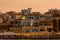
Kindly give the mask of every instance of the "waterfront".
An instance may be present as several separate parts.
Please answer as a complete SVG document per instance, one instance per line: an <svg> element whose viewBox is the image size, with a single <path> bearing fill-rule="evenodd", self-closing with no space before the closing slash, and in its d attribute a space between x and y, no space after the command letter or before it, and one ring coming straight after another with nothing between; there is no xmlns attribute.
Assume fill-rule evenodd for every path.
<svg viewBox="0 0 60 40"><path fill-rule="evenodd" d="M0 39L1 40L60 40L60 39Z"/></svg>
<svg viewBox="0 0 60 40"><path fill-rule="evenodd" d="M35 39L33 39L34 40L37 38L38 40L40 40L40 39L38 39L38 38L41 38L42 39L42 38L60 38L60 14L59 13L60 13L60 10L59 9L50 9L50 10L48 10L49 11L43 14L40 14L40 12L30 12L31 11L31 8L27 8L27 9L22 9L22 11L18 13L18 12L10 11L10 12L6 12L6 14L2 14L0 15L0 20L2 20L2 22L0 22L0 40L1 38L19 38L19 39L16 39L16 40L25 40L25 39L20 39L20 38L35 38ZM32 39L29 39L29 40L32 40ZM53 12L51 13L51 11ZM56 12L55 12L56 11Z"/></svg>

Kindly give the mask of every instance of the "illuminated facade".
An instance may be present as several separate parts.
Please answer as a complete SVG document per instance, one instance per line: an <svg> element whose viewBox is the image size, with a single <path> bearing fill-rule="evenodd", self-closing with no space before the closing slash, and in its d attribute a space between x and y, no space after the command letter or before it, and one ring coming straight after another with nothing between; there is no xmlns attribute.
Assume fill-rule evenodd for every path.
<svg viewBox="0 0 60 40"><path fill-rule="evenodd" d="M36 35L43 35L43 34L46 34L46 35L48 34L48 35L54 32L58 32L60 30L60 27L59 26L60 26L60 14L59 13L60 13L60 11L57 11L55 8L56 11L53 10L49 10L49 12L47 12L45 14L41 14L40 12L31 12L31 8L25 9L24 10L21 10L21 12L19 13L11 11L11 12L7 12L7 14L2 14L2 19L3 19L3 22L1 24L5 23L8 24L9 23L11 26L7 27L7 30L15 33L22 33L23 35L26 35L28 33L29 35L34 35L35 33ZM5 29L6 32L6 29ZM56 11L57 11L57 12ZM6 25L5 25L6 26ZM1 27L1 26L0 27ZM4 26L3 26L4 27ZM6 28L6 27L5 27Z"/></svg>

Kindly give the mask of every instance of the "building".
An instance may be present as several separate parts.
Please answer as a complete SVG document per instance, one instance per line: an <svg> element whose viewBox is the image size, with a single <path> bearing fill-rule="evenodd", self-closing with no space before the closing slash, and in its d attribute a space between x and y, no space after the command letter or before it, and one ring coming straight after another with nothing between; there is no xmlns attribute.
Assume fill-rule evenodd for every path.
<svg viewBox="0 0 60 40"><path fill-rule="evenodd" d="M54 32L60 32L60 10L54 9L49 10L49 11L44 13L44 14L39 13L41 12L31 12L31 8L27 8L29 9L24 9L20 11L22 12L13 12L15 11L6 12L6 14L1 14L0 19L1 22L0 23L3 23L4 24L5 23L4 27L6 28L5 24L6 25L9 24L11 26L8 26L7 30L15 33L22 33L24 35L34 35L32 36L37 35L49 35L53 33ZM1 25L2 25L3 24L1 24ZM6 29L5 28L5 30L6 30Z"/></svg>
<svg viewBox="0 0 60 40"><path fill-rule="evenodd" d="M50 10L46 13L44 14L48 14L51 15L50 17L50 21L52 18L53 26L53 31L55 32L59 32L60 30L60 9L48 9Z"/></svg>
<svg viewBox="0 0 60 40"><path fill-rule="evenodd" d="M22 13L25 15L31 14L31 8L27 8L29 9L22 9L21 12Z"/></svg>

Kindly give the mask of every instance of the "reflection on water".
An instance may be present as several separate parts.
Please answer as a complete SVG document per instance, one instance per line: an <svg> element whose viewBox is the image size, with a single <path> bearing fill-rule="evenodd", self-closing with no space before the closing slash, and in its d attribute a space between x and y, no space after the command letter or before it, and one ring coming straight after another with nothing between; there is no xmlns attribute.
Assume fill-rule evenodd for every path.
<svg viewBox="0 0 60 40"><path fill-rule="evenodd" d="M60 39L0 39L1 40L60 40Z"/></svg>

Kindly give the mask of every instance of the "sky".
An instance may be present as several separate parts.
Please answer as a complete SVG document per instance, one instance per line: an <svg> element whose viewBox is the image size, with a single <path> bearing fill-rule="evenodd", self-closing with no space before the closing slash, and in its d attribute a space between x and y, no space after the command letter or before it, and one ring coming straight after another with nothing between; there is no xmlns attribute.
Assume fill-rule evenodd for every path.
<svg viewBox="0 0 60 40"><path fill-rule="evenodd" d="M47 11L48 9L53 8L58 8L59 10L60 6L60 0L0 0L0 10L1 12L12 11L20 12L22 8L23 9L32 8L32 11L35 11L43 13Z"/></svg>

